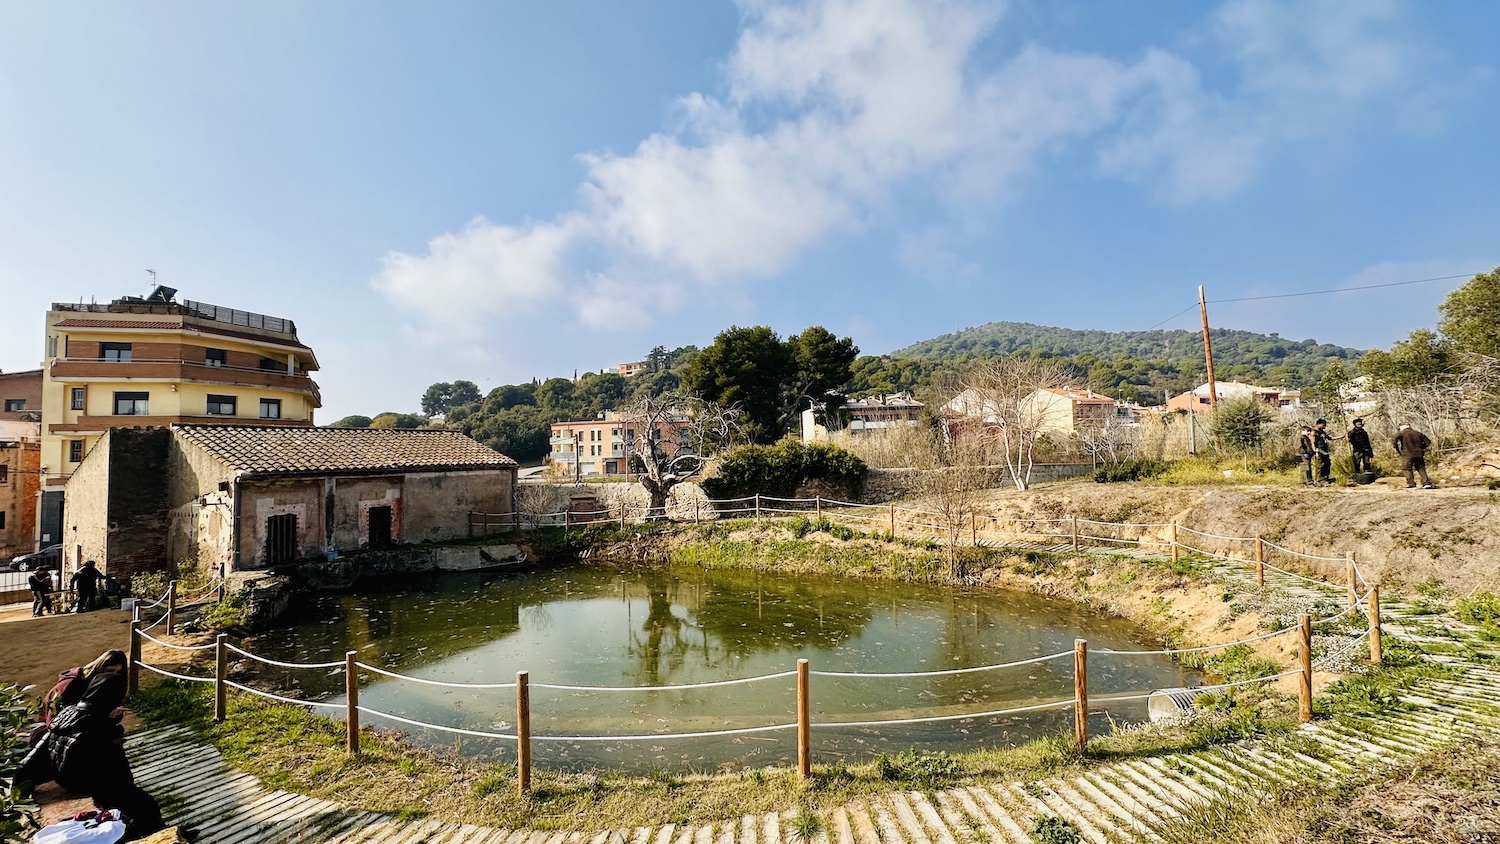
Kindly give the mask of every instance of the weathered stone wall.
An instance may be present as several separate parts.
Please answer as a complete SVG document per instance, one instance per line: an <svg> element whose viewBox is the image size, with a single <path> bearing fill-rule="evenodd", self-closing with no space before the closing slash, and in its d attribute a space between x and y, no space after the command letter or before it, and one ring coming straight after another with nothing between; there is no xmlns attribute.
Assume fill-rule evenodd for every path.
<svg viewBox="0 0 1500 844"><path fill-rule="evenodd" d="M576 494L588 494L595 497L603 508L609 511L608 519L617 521L623 508L626 521L643 519L649 507L649 496L639 483L605 482L576 485L570 484L523 484L518 488L519 509L523 522L543 514L558 513L569 509L570 498ZM674 520L692 520L696 515L704 519L715 518L713 510L701 488L695 483L687 482L673 488L667 504L667 515Z"/></svg>
<svg viewBox="0 0 1500 844"><path fill-rule="evenodd" d="M406 476L404 485L403 522L404 542L443 541L467 537L469 529L469 513L474 512L507 515L511 513L515 472L511 469L492 471L471 471L447 473L413 473Z"/></svg>
<svg viewBox="0 0 1500 844"><path fill-rule="evenodd" d="M115 431L107 431L72 474L65 490L63 536L64 576L74 571L82 560L95 559L110 573L107 565L109 533L109 503L110 453Z"/></svg>
<svg viewBox="0 0 1500 844"><path fill-rule="evenodd" d="M117 428L112 430L109 452L108 512L110 521L106 572L118 578L127 578L135 572L169 570L168 546L171 518L167 478L169 453L172 446L172 433L166 428Z"/></svg>

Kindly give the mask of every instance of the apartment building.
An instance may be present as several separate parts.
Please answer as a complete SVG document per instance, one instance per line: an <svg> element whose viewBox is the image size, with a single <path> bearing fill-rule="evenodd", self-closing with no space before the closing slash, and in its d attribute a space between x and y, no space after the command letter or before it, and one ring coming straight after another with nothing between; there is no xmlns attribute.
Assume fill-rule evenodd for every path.
<svg viewBox="0 0 1500 844"><path fill-rule="evenodd" d="M42 495L38 540L44 545L61 540L63 487L94 444L110 428L165 426L175 424L252 424L260 426L312 426L322 397L310 374L319 368L312 350L299 340L292 320L175 298L173 288L158 287L149 297L123 297L107 304L56 303L46 315L45 364L42 373L42 422L41 437Z"/></svg>
<svg viewBox="0 0 1500 844"><path fill-rule="evenodd" d="M597 419L557 422L551 424L549 470L567 478L629 474L629 456L643 420L638 415L604 411ZM658 426L657 437L668 451L675 450L682 426L688 421L686 415L666 420Z"/></svg>
<svg viewBox="0 0 1500 844"><path fill-rule="evenodd" d="M919 425L922 413L925 407L924 403L916 400L908 393L894 393L869 396L846 404L843 410L849 420L848 431L853 434L895 427Z"/></svg>

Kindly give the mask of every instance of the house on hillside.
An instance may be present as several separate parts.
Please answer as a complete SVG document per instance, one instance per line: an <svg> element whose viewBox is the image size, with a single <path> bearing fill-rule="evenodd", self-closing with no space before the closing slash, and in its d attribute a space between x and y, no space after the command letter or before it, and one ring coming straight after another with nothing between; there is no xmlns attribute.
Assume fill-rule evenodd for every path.
<svg viewBox="0 0 1500 844"><path fill-rule="evenodd" d="M1086 428L1117 424L1118 404L1114 399L1086 389L1066 386L1040 389L1021 399L1017 412L1035 421L1038 431L1057 436L1071 436ZM1001 416L1000 409L993 401L971 388L960 393L943 406L943 415L951 421L949 427L969 421L980 421L988 425L999 424Z"/></svg>
<svg viewBox="0 0 1500 844"><path fill-rule="evenodd" d="M1300 400L1300 392L1289 391L1284 388L1271 388L1233 381L1220 381L1215 383L1215 392L1219 400L1248 396L1254 396L1274 408L1280 408L1284 406L1296 407ZM1194 389L1169 399L1166 405L1167 411L1208 412L1212 406L1208 384L1205 382Z"/></svg>
<svg viewBox="0 0 1500 844"><path fill-rule="evenodd" d="M643 434L644 418L637 413L606 411L594 419L557 422L550 425L548 467L555 474L570 478L628 474L630 470L630 457L638 432ZM674 451L682 430L691 421L685 413L671 414L659 424L656 431L657 438L669 452Z"/></svg>
<svg viewBox="0 0 1500 844"><path fill-rule="evenodd" d="M226 570L256 569L358 550L467 537L470 512L512 513L516 462L454 430L296 428L207 425L177 425L155 428L113 428L106 431L68 481L65 506L64 569L70 572L81 560L96 559L107 573L123 577L142 571L166 568L183 560L224 563Z"/></svg>

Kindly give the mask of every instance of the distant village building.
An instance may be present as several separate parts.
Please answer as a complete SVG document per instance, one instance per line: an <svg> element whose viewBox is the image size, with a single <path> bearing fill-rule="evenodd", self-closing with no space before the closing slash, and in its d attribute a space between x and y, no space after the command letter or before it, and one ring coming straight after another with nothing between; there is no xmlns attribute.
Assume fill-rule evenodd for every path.
<svg viewBox="0 0 1500 844"><path fill-rule="evenodd" d="M1234 381L1220 381L1215 383L1215 391L1219 400L1250 396L1255 397L1275 408L1295 408L1300 406L1300 391L1265 387ZM1169 411L1208 412L1213 407L1207 382L1194 389L1174 397L1167 401L1166 407Z"/></svg>
<svg viewBox="0 0 1500 844"><path fill-rule="evenodd" d="M43 545L61 540L63 486L104 434L113 427L217 424L310 427L322 397L310 374L320 368L312 350L299 340L292 320L175 298L176 290L160 286L147 297L123 297L106 304L55 303L45 317L45 366L42 379L42 463L44 470L39 536Z"/></svg>
<svg viewBox="0 0 1500 844"><path fill-rule="evenodd" d="M0 562L8 561L10 557L40 549L36 541L37 504L40 487L40 435L42 370L0 373Z"/></svg>
<svg viewBox="0 0 1500 844"><path fill-rule="evenodd" d="M853 435L897 427L907 427L919 425L925 404L914 399L910 393L879 394L852 401L845 405L844 413L849 420L848 430Z"/></svg>
<svg viewBox="0 0 1500 844"><path fill-rule="evenodd" d="M624 475L630 473L629 456L644 419L635 414L604 411L596 419L555 422L551 424L548 462L549 468L553 473L567 478ZM682 428L689 420L684 414L665 420L657 431L660 440L674 450Z"/></svg>
<svg viewBox="0 0 1500 844"><path fill-rule="evenodd" d="M626 377L631 377L644 371L649 368L649 362L645 361L632 362L619 364L617 368L617 374Z"/></svg>
<svg viewBox="0 0 1500 844"><path fill-rule="evenodd" d="M1039 432L1060 436L1070 436L1085 428L1105 426L1118 423L1118 404L1113 398L1083 388L1065 387L1039 389L1021 399L1019 412L1036 421ZM944 415L956 424L961 424L963 420L976 420L991 425L999 423L1001 414L993 402L971 388L961 392L944 406Z"/></svg>
<svg viewBox="0 0 1500 844"><path fill-rule="evenodd" d="M516 462L454 430L304 428L208 425L175 425L155 428L113 428L106 431L74 473L66 491L64 569L71 572L81 560L96 559L107 573L119 577L170 567L181 561L225 562L229 570L256 569L359 550L467 537L470 512L512 513Z"/></svg>

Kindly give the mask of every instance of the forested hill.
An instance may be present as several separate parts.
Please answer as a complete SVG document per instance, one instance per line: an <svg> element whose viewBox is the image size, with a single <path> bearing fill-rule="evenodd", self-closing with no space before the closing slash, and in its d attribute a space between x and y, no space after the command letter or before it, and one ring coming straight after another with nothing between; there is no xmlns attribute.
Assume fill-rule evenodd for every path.
<svg viewBox="0 0 1500 844"><path fill-rule="evenodd" d="M879 360L857 362L855 371L875 385L885 380L881 376L910 369L926 374L945 369L961 371L968 362L1020 353L1064 360L1071 365L1083 384L1121 399L1157 403L1164 392L1179 392L1200 384L1206 375L1200 332L1181 330L1118 332L1067 329L1014 322L994 322L913 344ZM1361 350L1230 329L1215 329L1211 331L1216 375L1221 380L1242 380L1270 386L1306 387L1315 384L1330 358L1352 362L1362 354Z"/></svg>

